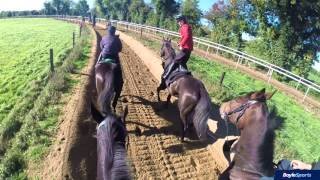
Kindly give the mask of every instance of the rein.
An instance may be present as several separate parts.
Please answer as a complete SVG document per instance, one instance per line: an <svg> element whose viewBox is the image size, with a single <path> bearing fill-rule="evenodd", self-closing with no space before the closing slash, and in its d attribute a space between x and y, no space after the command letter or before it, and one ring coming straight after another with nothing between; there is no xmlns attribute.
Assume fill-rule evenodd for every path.
<svg viewBox="0 0 320 180"><path fill-rule="evenodd" d="M227 131L226 141L230 141L228 139L229 134L228 121L230 121L229 118L229 116L235 113L239 113L239 114L236 119L236 125L237 125L240 119L244 114L247 109L251 106L259 102L259 101L254 100L250 100L245 103L240 105L240 106L233 110L226 113L226 112L222 114L222 119L224 120ZM254 174L256 174L262 177L265 176L264 174L256 170L256 168L250 163L248 163L251 169L243 168L235 165L234 167L242 171ZM246 162L245 158L238 152L236 151L234 151L242 160Z"/></svg>

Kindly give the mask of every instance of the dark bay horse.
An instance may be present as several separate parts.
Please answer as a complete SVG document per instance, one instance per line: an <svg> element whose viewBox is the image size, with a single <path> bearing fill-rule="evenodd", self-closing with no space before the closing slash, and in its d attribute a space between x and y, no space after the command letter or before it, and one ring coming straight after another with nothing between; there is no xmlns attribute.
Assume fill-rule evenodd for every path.
<svg viewBox="0 0 320 180"><path fill-rule="evenodd" d="M167 86L163 80L157 89L158 100L160 103L160 95L159 97L160 90L168 89L169 93L167 100L167 106L170 101L171 96L175 96L178 97L178 105L180 113L181 123L182 129L181 140L183 143L185 134L188 128L193 124L198 135L199 139L207 139L207 134L208 128L207 123L211 109L211 101L205 87L201 81L197 79L190 75L184 75L178 78L167 87ZM175 52L171 44L171 40L163 40L163 44L161 49L160 56L164 59L163 66L166 69L174 60L175 56Z"/></svg>
<svg viewBox="0 0 320 180"><path fill-rule="evenodd" d="M225 177L219 179L227 179L236 180L241 179L252 180L256 180L263 176L273 176L274 171L273 162L273 156L274 128L266 102L268 100L273 96L275 92L271 93L266 93L264 88L262 90L255 92L251 92L244 96L239 97L233 100L223 103L220 108L220 113L223 120L229 121L237 127L240 131L240 138L231 151L235 153L235 156L233 161L225 173Z"/></svg>
<svg viewBox="0 0 320 180"><path fill-rule="evenodd" d="M115 63L114 59L102 60L100 62L101 54L95 66L95 74L96 88L98 97L97 101L98 105L101 110L102 113L107 114L111 112L110 106L113 97L113 102L112 104L114 112L115 110L118 99L120 96L122 89L122 79L118 79L120 78L120 75L117 79L115 76L121 72L120 64Z"/></svg>
<svg viewBox="0 0 320 180"><path fill-rule="evenodd" d="M111 113L104 116L91 104L91 112L94 120L99 124L97 130L97 180L124 180L131 179L129 169L127 163L126 153L125 146L125 141L127 134L125 123L125 119L128 113L128 108L126 107L121 117L117 117Z"/></svg>

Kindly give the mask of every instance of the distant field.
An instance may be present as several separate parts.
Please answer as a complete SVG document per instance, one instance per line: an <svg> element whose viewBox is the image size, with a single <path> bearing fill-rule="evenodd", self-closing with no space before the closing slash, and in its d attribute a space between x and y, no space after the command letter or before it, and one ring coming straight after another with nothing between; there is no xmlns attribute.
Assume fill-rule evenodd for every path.
<svg viewBox="0 0 320 180"><path fill-rule="evenodd" d="M49 66L49 48L53 48L55 60L58 56L62 56L72 45L72 32L77 30L74 24L63 23L52 19L2 19L0 22L0 89L0 123L10 112L19 101L26 95L33 83L43 83L44 78L47 74ZM56 61L55 64L62 64Z"/></svg>
<svg viewBox="0 0 320 180"><path fill-rule="evenodd" d="M286 159L299 159L308 162L320 161L320 146L319 148L320 141L318 137L320 130L320 117L306 110L303 106L298 104L291 98L283 93L278 91L267 105L271 108L276 107L278 116L278 120L283 122L283 125L281 129L276 131L275 148L275 161L285 158ZM236 97L250 91L259 90L266 87L269 92L275 90L272 86L266 83L255 79L245 74L231 68L203 58L193 55L192 55L188 63L188 66L194 75L198 76L205 84L209 92L215 103L219 105L222 102ZM137 38L147 46L157 51L159 50L161 46L158 42L145 38L141 39ZM226 72L223 89L218 88L218 83L222 72Z"/></svg>

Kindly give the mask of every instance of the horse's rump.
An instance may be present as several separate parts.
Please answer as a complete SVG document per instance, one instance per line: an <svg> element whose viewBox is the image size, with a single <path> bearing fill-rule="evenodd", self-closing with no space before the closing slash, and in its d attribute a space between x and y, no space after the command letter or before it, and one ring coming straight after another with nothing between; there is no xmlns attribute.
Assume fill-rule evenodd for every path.
<svg viewBox="0 0 320 180"><path fill-rule="evenodd" d="M96 71L95 75L96 81L96 85L98 96L98 100L97 102L102 112L106 114L111 111L110 110L110 106L114 92L114 72L117 66L116 64L112 63L105 63L101 64L97 64L95 70Z"/></svg>

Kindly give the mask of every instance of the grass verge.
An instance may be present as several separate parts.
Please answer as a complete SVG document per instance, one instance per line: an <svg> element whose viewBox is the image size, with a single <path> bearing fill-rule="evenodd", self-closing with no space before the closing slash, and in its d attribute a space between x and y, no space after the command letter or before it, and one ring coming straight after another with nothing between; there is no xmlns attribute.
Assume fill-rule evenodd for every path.
<svg viewBox="0 0 320 180"><path fill-rule="evenodd" d="M57 123L61 108L63 107L61 100L62 95L68 93L77 82L71 75L71 72L82 69L86 65L91 48L91 35L89 30L86 28L81 37L74 48L70 50L60 59L61 65L56 67L55 72L49 74L45 79L46 83L35 81L32 86L33 88L30 90L33 94L20 102L22 110L18 111L18 114L10 113L7 122L3 123L0 130L1 140L0 179L27 179L26 170L30 162L36 163L41 161L52 143L52 136L55 132ZM22 118L16 119L17 116L22 116Z"/></svg>

